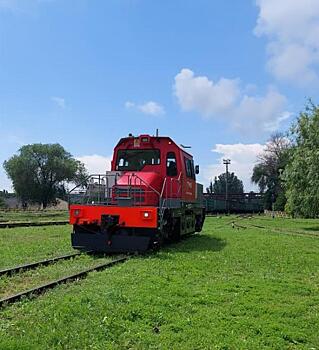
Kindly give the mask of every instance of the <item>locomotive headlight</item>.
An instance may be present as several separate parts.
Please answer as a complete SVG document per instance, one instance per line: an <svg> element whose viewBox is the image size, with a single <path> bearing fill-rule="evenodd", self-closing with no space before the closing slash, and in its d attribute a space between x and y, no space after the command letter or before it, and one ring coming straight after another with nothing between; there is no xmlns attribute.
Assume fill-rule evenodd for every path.
<svg viewBox="0 0 319 350"><path fill-rule="evenodd" d="M76 209L73 211L73 215L76 217L80 217L81 215L82 214L80 209Z"/></svg>
<svg viewBox="0 0 319 350"><path fill-rule="evenodd" d="M149 210L145 208L146 209L142 209L142 207L139 212L139 218L145 222L150 221L152 221L154 218L153 211L151 209Z"/></svg>
<svg viewBox="0 0 319 350"><path fill-rule="evenodd" d="M150 211L141 211L141 214L140 214L142 218L142 219L147 220L148 220L152 219L152 215Z"/></svg>

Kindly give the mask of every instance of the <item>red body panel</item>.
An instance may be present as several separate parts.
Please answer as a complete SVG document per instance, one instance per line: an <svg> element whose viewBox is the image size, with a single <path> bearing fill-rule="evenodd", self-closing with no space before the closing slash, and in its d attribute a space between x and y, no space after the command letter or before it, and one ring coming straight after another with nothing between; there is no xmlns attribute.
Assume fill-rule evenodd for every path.
<svg viewBox="0 0 319 350"><path fill-rule="evenodd" d="M159 174L153 171L147 171L145 170L146 166L143 170L144 171L136 172L124 172L123 177L118 180L117 185L128 185L127 179L132 175L138 175L138 178L135 178L135 183L131 183L131 185L139 186L139 185L144 183L149 185L156 189L157 190L159 190L163 180L162 176L159 176Z"/></svg>
<svg viewBox="0 0 319 350"><path fill-rule="evenodd" d="M138 204L140 205L155 206L159 206L159 195L161 191L163 182L163 178L159 174L155 172L146 171L140 172L130 172L126 171L118 180L116 186L118 189L123 188L127 188L128 186L132 186L132 188L141 189L143 192L143 194L135 194L136 199L143 196L143 201Z"/></svg>
<svg viewBox="0 0 319 350"><path fill-rule="evenodd" d="M130 207L108 206L84 205L70 205L70 224L75 225L101 224L101 215L119 215L119 224L121 227L140 228L157 228L158 224L157 209L156 207ZM146 218L145 213L148 213Z"/></svg>

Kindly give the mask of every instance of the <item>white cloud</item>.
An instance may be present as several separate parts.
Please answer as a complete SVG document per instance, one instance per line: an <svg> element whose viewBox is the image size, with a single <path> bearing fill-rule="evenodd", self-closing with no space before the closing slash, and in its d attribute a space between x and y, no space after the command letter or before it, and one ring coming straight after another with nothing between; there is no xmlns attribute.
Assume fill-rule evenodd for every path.
<svg viewBox="0 0 319 350"><path fill-rule="evenodd" d="M138 106L138 109L144 113L146 114L153 115L160 115L164 113L164 110L162 106L157 103L153 101L150 101Z"/></svg>
<svg viewBox="0 0 319 350"><path fill-rule="evenodd" d="M129 109L134 108L140 111L145 114L155 116L161 115L165 113L165 111L163 107L159 104L157 102L151 101L146 102L143 104L137 104L133 102L129 101L125 102L125 108Z"/></svg>
<svg viewBox="0 0 319 350"><path fill-rule="evenodd" d="M225 166L223 163L223 159L231 159L231 163L229 167L229 171L235 173L239 179L243 181L244 186L244 190L247 192L251 190L258 191L258 188L253 184L252 184L250 179L251 177L253 168L256 163L258 155L264 151L265 145L259 144L245 144L240 143L236 144L216 144L215 148L211 150L221 156L216 163L208 166L203 171L205 183L209 184L209 181L214 179L214 177L219 175L225 172Z"/></svg>
<svg viewBox="0 0 319 350"><path fill-rule="evenodd" d="M281 124L287 120L292 117L293 113L286 111L284 112L282 112L281 116L277 119L273 121L268 121L270 122L266 123L265 124L266 131L267 130L272 132L278 130Z"/></svg>
<svg viewBox="0 0 319 350"><path fill-rule="evenodd" d="M267 50L269 58L267 66L270 71L277 79L295 82L301 85L318 82L319 77L318 73L319 57L319 0L256 0L256 3L259 8L259 13L256 26L254 31L257 36L265 36L268 40Z"/></svg>
<svg viewBox="0 0 319 350"><path fill-rule="evenodd" d="M126 101L125 104L125 108L129 109L135 107L135 103L134 103L130 101Z"/></svg>
<svg viewBox="0 0 319 350"><path fill-rule="evenodd" d="M52 95L51 99L56 105L62 109L65 109L66 107L65 99L61 97L53 96Z"/></svg>
<svg viewBox="0 0 319 350"><path fill-rule="evenodd" d="M91 174L102 174L106 172L107 171L111 170L111 163L112 157L110 156L104 156L93 154L95 155L86 155L75 158L84 163L84 164L90 175Z"/></svg>
<svg viewBox="0 0 319 350"><path fill-rule="evenodd" d="M239 80L234 78L234 80L222 78L216 83L210 80L205 76L201 76L195 77L193 72L189 69L182 69L180 73L175 76L175 93L181 106L184 111L189 111L196 110L206 116L209 116L216 113L221 113L232 108L232 107L236 102L240 93L239 84Z"/></svg>
<svg viewBox="0 0 319 350"><path fill-rule="evenodd" d="M264 96L255 95L251 96L246 93L251 90L251 85L241 88L239 79L231 79L221 78L216 83L204 76L195 76L191 70L187 69L182 69L175 77L174 92L183 111L194 111L199 113L208 118L222 119L228 119L235 128L245 131L275 131L285 119L283 116L288 116L288 112L285 109L287 102L286 97L281 94L273 88L270 87Z"/></svg>
<svg viewBox="0 0 319 350"><path fill-rule="evenodd" d="M283 109L287 102L286 98L275 90L270 88L264 97L244 95L241 100L238 106L235 106L232 112L234 125L239 129L251 132L254 132L260 128L265 131L272 132L278 129L283 121L290 117L290 113Z"/></svg>
<svg viewBox="0 0 319 350"><path fill-rule="evenodd" d="M11 192L12 191L13 191L12 183L10 179L7 176L4 170L0 166L0 190L4 190L4 189Z"/></svg>
<svg viewBox="0 0 319 350"><path fill-rule="evenodd" d="M24 139L23 135L15 134L9 131L1 135L0 142L0 150L1 148L0 157L0 190L4 189L9 191L13 191L11 180L7 176L3 167L3 162L8 159L15 154L17 150L28 142ZM0 130L5 130L5 122L0 120ZM0 117L1 120L1 114Z"/></svg>

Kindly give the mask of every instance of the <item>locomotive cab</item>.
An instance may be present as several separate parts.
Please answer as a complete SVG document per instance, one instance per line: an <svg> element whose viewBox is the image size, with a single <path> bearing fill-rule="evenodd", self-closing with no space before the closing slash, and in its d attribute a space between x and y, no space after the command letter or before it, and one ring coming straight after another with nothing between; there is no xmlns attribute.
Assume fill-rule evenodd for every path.
<svg viewBox="0 0 319 350"><path fill-rule="evenodd" d="M203 186L196 183L193 157L168 137L142 135L138 137L129 136L120 140L114 150L110 171L103 174L92 175L82 184L70 191L70 222L73 226L72 239L72 246L77 249L110 252L127 252L144 251L150 248L158 246L165 240L178 239L181 235L201 231L205 216L203 200Z"/></svg>

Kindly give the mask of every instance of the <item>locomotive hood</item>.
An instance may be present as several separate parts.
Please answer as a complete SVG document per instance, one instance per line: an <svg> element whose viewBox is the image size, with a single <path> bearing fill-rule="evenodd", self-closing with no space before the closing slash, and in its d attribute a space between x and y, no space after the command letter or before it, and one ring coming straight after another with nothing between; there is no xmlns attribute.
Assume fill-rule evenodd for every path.
<svg viewBox="0 0 319 350"><path fill-rule="evenodd" d="M123 172L117 181L117 185L122 186L127 186L146 187L147 191L152 191L152 189L156 190L159 194L161 192L163 183L163 177L157 173L155 172L137 172L131 171L133 172Z"/></svg>

